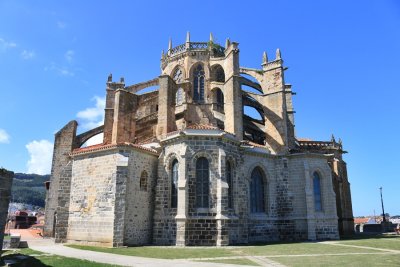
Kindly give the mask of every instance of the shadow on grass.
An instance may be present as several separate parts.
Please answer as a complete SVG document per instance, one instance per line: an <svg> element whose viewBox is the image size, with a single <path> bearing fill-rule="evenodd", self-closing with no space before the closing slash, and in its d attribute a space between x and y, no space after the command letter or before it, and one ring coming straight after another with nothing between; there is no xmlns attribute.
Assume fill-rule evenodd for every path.
<svg viewBox="0 0 400 267"><path fill-rule="evenodd" d="M14 267L52 267L50 266L45 264L36 258L28 255L17 253L15 254L9 254L2 257L1 256L2 263L0 260L0 264L5 263L5 264L9 264Z"/></svg>

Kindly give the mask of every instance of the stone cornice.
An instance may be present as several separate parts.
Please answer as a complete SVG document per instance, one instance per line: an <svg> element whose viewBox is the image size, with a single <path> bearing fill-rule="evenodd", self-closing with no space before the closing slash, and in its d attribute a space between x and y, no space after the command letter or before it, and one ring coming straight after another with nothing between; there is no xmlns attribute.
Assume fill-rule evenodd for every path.
<svg viewBox="0 0 400 267"><path fill-rule="evenodd" d="M100 144L82 148L74 149L70 155L72 157L88 154L96 153L102 151L107 151L115 149L130 149L139 150L146 153L157 156L160 154L154 149L150 148L141 145L130 143L120 143L118 144Z"/></svg>

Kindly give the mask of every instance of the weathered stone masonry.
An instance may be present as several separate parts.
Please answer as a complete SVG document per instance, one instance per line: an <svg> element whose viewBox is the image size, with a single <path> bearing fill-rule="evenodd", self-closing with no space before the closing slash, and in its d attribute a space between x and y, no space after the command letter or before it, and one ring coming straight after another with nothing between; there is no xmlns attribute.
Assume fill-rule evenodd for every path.
<svg viewBox="0 0 400 267"><path fill-rule="evenodd" d="M162 52L160 76L142 83L126 86L123 77L117 83L109 75L106 85L106 104L104 125L77 136L77 122L72 121L56 134L50 189L47 194L45 235L56 237L56 242L71 242L107 246L140 245L148 244L185 246L198 245L215 246L268 241L334 239L352 232L353 224L350 190L346 166L342 158L344 152L341 140L315 141L296 137L294 129L294 111L292 103L292 86L285 81L283 60L279 48L273 61L264 53L260 69L241 67L239 63L239 44L228 39L224 47L214 42L211 34L209 42L192 42L188 33L185 44L172 47L171 41L167 52ZM104 143L82 148L85 141L102 131ZM158 86L158 90L146 93L139 92L151 86ZM260 114L258 118L244 111L249 108Z"/></svg>
<svg viewBox="0 0 400 267"><path fill-rule="evenodd" d="M10 171L5 170L7 169L0 168L0 245L2 248L4 235L5 226L7 219L8 213L8 209L11 198L11 190L14 173ZM0 249L0 258L1 256L1 247ZM1 259L0 262L1 264Z"/></svg>

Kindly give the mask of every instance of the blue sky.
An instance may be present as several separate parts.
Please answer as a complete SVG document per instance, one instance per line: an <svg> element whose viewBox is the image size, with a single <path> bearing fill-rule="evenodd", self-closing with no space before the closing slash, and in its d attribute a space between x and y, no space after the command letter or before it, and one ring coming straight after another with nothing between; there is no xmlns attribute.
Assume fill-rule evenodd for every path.
<svg viewBox="0 0 400 267"><path fill-rule="evenodd" d="M147 80L159 75L161 49L167 49L170 36L174 46L184 42L186 33L190 31L192 41L207 41L211 31L217 42L224 44L226 38L239 42L241 66L260 68L263 50L267 52L270 58L274 58L276 48L280 47L285 63L290 68L286 73L286 82L293 84L296 129L297 136L328 141L332 133L343 140L344 147L349 153L345 155L352 192L354 215L380 214L379 186L383 186L386 212L400 214L397 195L399 178L397 154L400 149L398 138L400 129L398 103L400 95L398 81L400 74L400 4L396 1L202 1L174 1L170 2L140 1L17 1L0 0L0 165L16 172L28 172L45 173L49 171L54 133L70 120L78 119L81 132L101 123L107 75L112 72L115 80L124 75L127 85Z"/></svg>

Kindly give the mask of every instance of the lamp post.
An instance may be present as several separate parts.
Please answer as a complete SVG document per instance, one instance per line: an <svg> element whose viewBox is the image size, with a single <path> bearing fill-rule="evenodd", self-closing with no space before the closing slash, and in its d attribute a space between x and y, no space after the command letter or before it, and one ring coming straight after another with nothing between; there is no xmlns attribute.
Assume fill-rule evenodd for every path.
<svg viewBox="0 0 400 267"><path fill-rule="evenodd" d="M383 215L383 222L386 222L386 220L383 201L382 191L382 187L378 188L380 189L381 202Z"/></svg>

